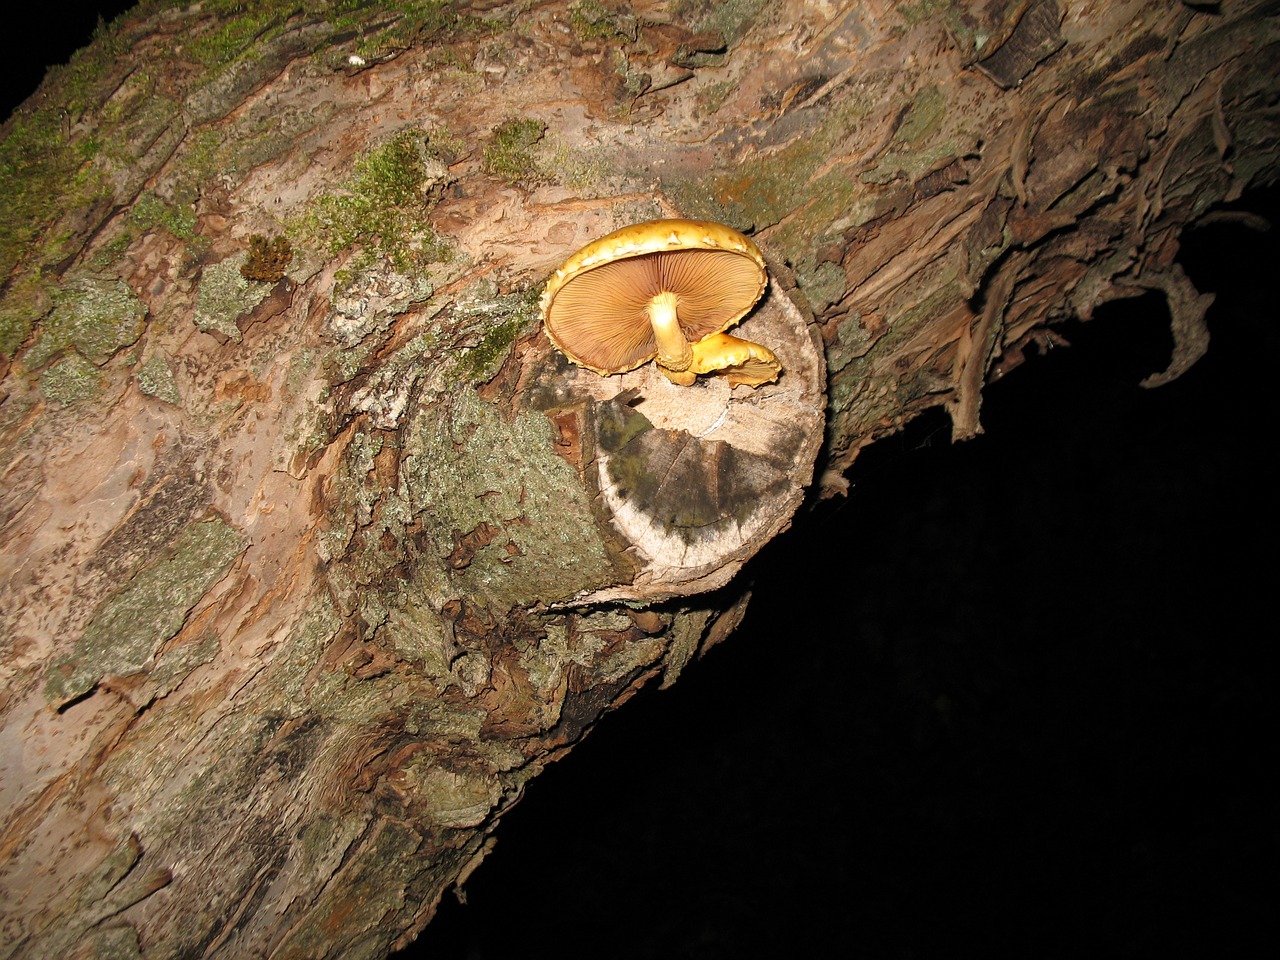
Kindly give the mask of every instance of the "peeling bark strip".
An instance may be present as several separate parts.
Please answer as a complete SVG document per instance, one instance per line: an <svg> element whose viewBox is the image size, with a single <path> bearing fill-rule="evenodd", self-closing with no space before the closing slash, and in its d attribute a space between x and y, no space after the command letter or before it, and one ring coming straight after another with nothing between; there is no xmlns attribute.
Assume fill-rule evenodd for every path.
<svg viewBox="0 0 1280 960"><path fill-rule="evenodd" d="M822 443L824 494L839 492L859 450L928 407L944 405L960 438L979 432L982 386L1054 336L1053 322L1152 287L1169 298L1177 346L1162 383L1203 352L1206 303L1174 265L1180 229L1277 174L1278 5L1009 0L983 6L910 4L485 2L303 11L295 4L143 4L50 78L0 135L0 619L0 957L380 957L421 930L444 892L476 868L525 783L646 682L668 683L742 619L747 597L734 573L792 517ZM607 379L565 363L538 329L537 302L543 280L577 248L624 225L668 216L716 221L749 233L770 260L771 288L741 330L779 353L783 377L756 390L710 382L679 388L649 368Z"/></svg>
<svg viewBox="0 0 1280 960"><path fill-rule="evenodd" d="M1006 89L1020 84L1038 64L1060 49L1066 42L1060 32L1061 10L1056 0L1011 0L1005 3L988 6L984 12L988 17L995 13L998 18L994 23L975 27L975 43L979 57L975 65L994 82Z"/></svg>

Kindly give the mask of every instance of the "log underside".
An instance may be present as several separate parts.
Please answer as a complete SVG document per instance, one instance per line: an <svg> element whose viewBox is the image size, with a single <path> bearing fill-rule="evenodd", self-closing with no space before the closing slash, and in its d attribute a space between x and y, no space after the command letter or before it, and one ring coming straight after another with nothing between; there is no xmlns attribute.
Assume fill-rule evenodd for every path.
<svg viewBox="0 0 1280 960"><path fill-rule="evenodd" d="M819 461L810 496L838 495L861 448L942 404L959 439L981 431L981 389L1051 337L1053 323L1153 288L1167 296L1175 350L1152 386L1179 375L1204 351L1206 302L1175 264L1179 232L1217 204L1276 177L1277 4L1032 3L990 4L982 15L895 4L463 4L360 11L343 20L266 3L252 14L142 5L45 87L4 128L3 186L13 212L0 248L7 278L0 301L4 691L0 696L0 956L380 956L417 935L443 893L483 860L498 822L532 777L647 682L672 683L692 658L733 631L747 602L732 574L790 520ZM569 365L540 334L534 304L546 274L584 243L626 223L663 216L710 218L750 232L770 256L774 284L754 323L787 369L777 386L675 388L648 368L608 380Z"/></svg>

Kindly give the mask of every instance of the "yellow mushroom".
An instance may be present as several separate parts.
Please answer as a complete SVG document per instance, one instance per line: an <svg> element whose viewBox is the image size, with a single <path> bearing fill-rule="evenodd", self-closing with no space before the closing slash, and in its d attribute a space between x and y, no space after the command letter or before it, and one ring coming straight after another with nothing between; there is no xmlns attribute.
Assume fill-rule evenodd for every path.
<svg viewBox="0 0 1280 960"><path fill-rule="evenodd" d="M732 384L756 386L777 380L782 367L769 348L722 332L742 319L762 296L768 280L763 256L752 240L722 224L695 220L663 219L627 226L589 244L570 257L551 277L539 303L548 337L571 361L606 376L632 370L651 360L676 384L691 385L699 374L724 374Z"/></svg>

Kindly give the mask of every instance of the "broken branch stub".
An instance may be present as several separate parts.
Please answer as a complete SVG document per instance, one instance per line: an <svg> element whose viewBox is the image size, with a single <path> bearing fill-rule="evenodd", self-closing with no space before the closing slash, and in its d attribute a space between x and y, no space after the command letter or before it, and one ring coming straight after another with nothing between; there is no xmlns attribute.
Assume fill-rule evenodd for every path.
<svg viewBox="0 0 1280 960"><path fill-rule="evenodd" d="M558 453L575 466L592 495L595 517L614 560L615 582L568 599L566 604L658 600L716 589L728 582L765 543L788 526L810 480L824 431L825 365L815 329L776 280L769 280L762 300L736 329L746 339L769 345L783 371L776 381L752 386L720 376L700 377L691 387L678 384L654 362L609 377L567 362L544 338L526 358L528 406L545 411L559 430Z"/></svg>

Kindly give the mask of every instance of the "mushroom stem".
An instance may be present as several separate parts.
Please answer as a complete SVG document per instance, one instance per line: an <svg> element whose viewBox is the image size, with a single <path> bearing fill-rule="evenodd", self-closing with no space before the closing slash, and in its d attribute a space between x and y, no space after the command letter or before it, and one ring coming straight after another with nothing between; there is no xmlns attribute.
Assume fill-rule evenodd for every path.
<svg viewBox="0 0 1280 960"><path fill-rule="evenodd" d="M679 324L676 310L678 299L675 293L663 292L656 295L650 300L647 310L649 319L653 329L657 348L657 363L671 371L680 372L687 370L693 359L692 349Z"/></svg>

